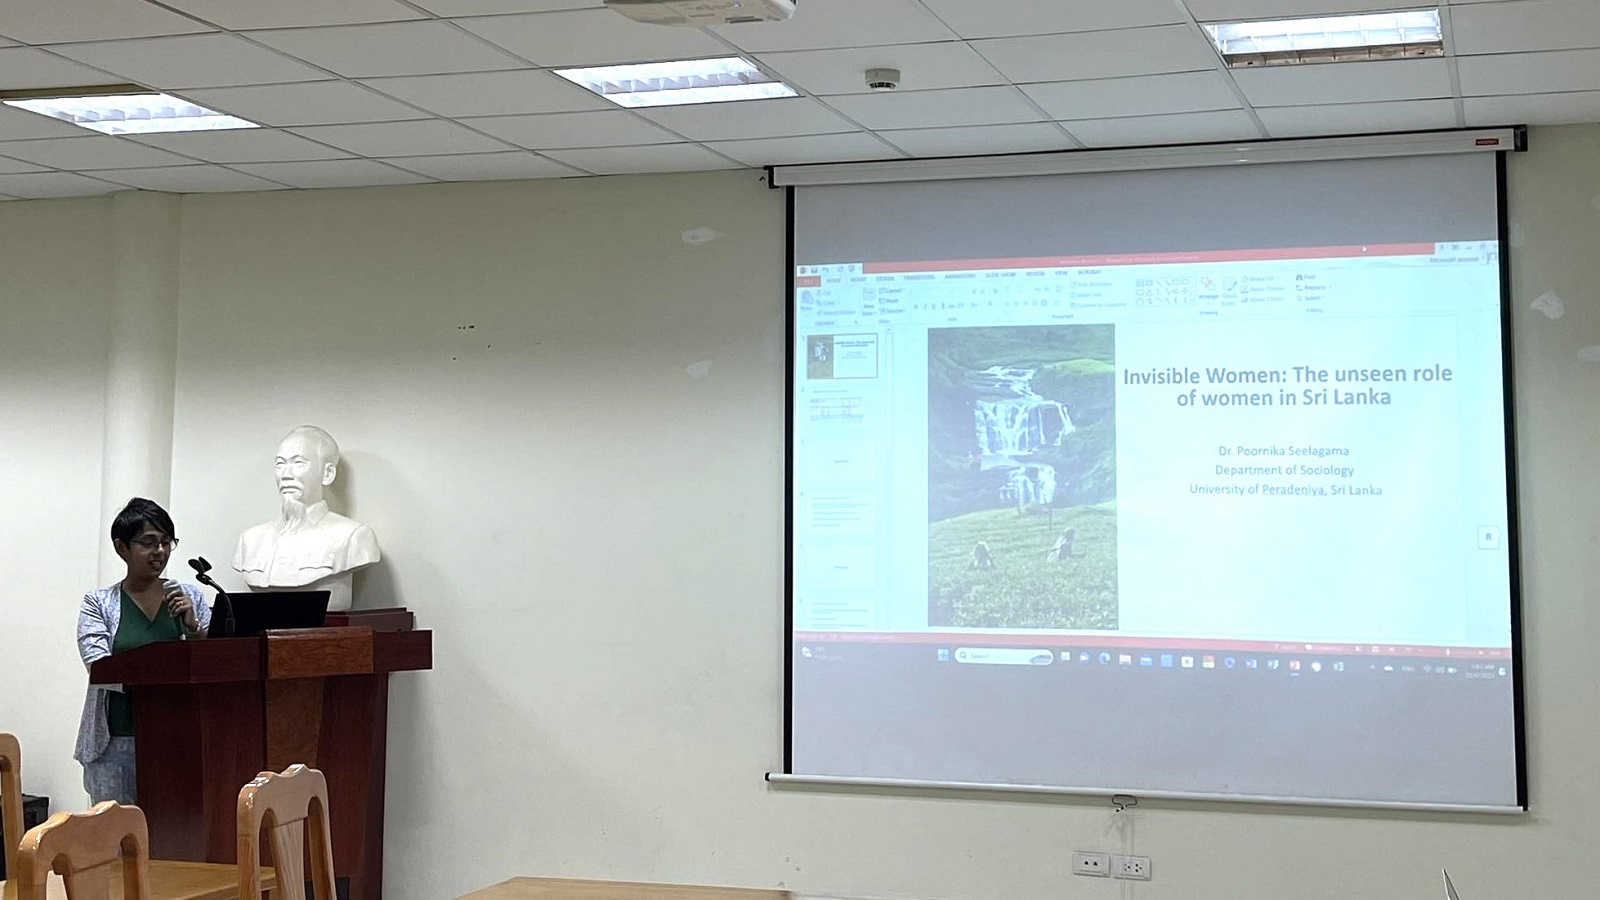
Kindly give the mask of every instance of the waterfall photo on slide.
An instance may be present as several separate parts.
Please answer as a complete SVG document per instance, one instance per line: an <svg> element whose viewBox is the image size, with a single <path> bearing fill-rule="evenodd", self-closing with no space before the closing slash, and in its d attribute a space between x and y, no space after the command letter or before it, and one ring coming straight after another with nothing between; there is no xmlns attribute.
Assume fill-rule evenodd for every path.
<svg viewBox="0 0 1600 900"><path fill-rule="evenodd" d="M939 328L929 332L929 416L930 478L929 621L932 626L987 628L1116 629L1118 620L1114 326L1110 325Z"/></svg>

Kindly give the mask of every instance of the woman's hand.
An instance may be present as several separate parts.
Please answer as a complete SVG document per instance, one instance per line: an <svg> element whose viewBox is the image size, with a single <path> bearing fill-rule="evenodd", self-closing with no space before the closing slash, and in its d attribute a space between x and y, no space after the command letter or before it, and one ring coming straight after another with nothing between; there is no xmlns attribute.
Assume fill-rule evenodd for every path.
<svg viewBox="0 0 1600 900"><path fill-rule="evenodd" d="M165 599L172 613L179 618L185 629L192 634L199 631L199 625L192 601L177 582L167 581Z"/></svg>

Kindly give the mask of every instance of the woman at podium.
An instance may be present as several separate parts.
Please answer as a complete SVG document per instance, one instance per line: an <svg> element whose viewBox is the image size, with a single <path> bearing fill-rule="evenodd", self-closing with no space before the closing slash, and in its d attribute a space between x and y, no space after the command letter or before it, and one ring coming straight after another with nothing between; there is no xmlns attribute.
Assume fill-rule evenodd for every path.
<svg viewBox="0 0 1600 900"><path fill-rule="evenodd" d="M77 630L78 649L86 667L101 658L159 641L191 639L205 635L211 615L198 586L163 579L165 568L178 541L171 517L160 505L143 498L133 498L116 517L109 528L114 550L126 566L126 574L119 582L83 595ZM84 786L93 804L110 799L126 805L136 803L133 703L117 685L89 685L73 757L84 767Z"/></svg>

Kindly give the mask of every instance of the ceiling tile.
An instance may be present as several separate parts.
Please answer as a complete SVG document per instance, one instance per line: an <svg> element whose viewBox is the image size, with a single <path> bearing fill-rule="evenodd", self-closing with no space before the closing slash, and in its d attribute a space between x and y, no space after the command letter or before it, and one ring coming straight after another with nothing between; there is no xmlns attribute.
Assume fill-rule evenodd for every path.
<svg viewBox="0 0 1600 900"><path fill-rule="evenodd" d="M0 175L0 194L27 199L35 199L98 195L123 190L121 186L78 174L62 172L48 172L31 174Z"/></svg>
<svg viewBox="0 0 1600 900"><path fill-rule="evenodd" d="M346 158L349 154L296 135L270 129L241 129L212 131L144 135L132 139L146 144L214 163L267 162Z"/></svg>
<svg viewBox="0 0 1600 900"><path fill-rule="evenodd" d="M557 150L545 154L553 159L595 174L653 173L738 168L738 165L694 144L671 144L643 147L629 147Z"/></svg>
<svg viewBox="0 0 1600 900"><path fill-rule="evenodd" d="M345 26L253 32L251 38L347 77L357 78L499 70L525 67L524 63L442 22L433 21L390 24Z"/></svg>
<svg viewBox="0 0 1600 900"><path fill-rule="evenodd" d="M1475 4L1452 9L1450 15L1455 52L1460 55L1600 47L1600 4L1589 0L1530 0L1530 2Z"/></svg>
<svg viewBox="0 0 1600 900"><path fill-rule="evenodd" d="M208 108L238 116L263 125L278 126L360 123L427 118L425 113L358 85L343 81L322 81L309 83L189 90L182 92L185 97Z"/></svg>
<svg viewBox="0 0 1600 900"><path fill-rule="evenodd" d="M601 7L604 0L410 0L416 5L444 17L454 17L539 12Z"/></svg>
<svg viewBox="0 0 1600 900"><path fill-rule="evenodd" d="M297 134L368 157L385 157L502 151L508 149L502 142L448 121L436 119L423 121L319 126L292 129Z"/></svg>
<svg viewBox="0 0 1600 900"><path fill-rule="evenodd" d="M1048 0L986 0L982 2L967 0L922 0L926 5L948 25L963 37L976 38L1089 31L1184 23L1186 19L1176 4L1168 0L1123 0L1095 3L1071 3Z"/></svg>
<svg viewBox="0 0 1600 900"><path fill-rule="evenodd" d="M539 150L561 148L598 147L681 142L682 138L624 110L478 118L464 120L464 124L529 149Z"/></svg>
<svg viewBox="0 0 1600 900"><path fill-rule="evenodd" d="M1313 136L1338 133L1367 133L1456 127L1455 103L1450 98L1373 103L1256 108L1256 113L1272 137Z"/></svg>
<svg viewBox="0 0 1600 900"><path fill-rule="evenodd" d="M300 188L320 188L428 183L431 179L381 163L369 160L330 160L319 161L241 164L237 168L260 177ZM0 183L0 191L4 191L4 186Z"/></svg>
<svg viewBox="0 0 1600 900"><path fill-rule="evenodd" d="M1169 115L1098 119L1064 122L1064 126L1084 144L1091 147L1140 146L1258 139L1262 136L1244 111L1230 110Z"/></svg>
<svg viewBox="0 0 1600 900"><path fill-rule="evenodd" d="M1226 77L1214 71L1035 84L1023 87L1024 92L1056 119L1073 119L1147 115L1238 108L1240 104Z"/></svg>
<svg viewBox="0 0 1600 900"><path fill-rule="evenodd" d="M183 157L119 137L92 135L84 137L38 140L0 144L0 154L55 168L73 170L123 168L176 165L191 162Z"/></svg>
<svg viewBox="0 0 1600 900"><path fill-rule="evenodd" d="M1067 149L1077 146L1059 128L1049 123L1025 123L1020 124L886 131L878 132L880 136L914 156L927 157L1035 152Z"/></svg>
<svg viewBox="0 0 1600 900"><path fill-rule="evenodd" d="M1003 38L974 41L973 46L1010 79L1018 83L1074 80L1168 73L1214 69L1220 61L1211 44L1186 26L1158 26L1154 27L1089 33Z"/></svg>
<svg viewBox="0 0 1600 900"><path fill-rule="evenodd" d="M1515 124L1544 125L1600 122L1600 90L1535 95L1469 97L1464 100L1466 124L1473 127L1510 125Z"/></svg>
<svg viewBox="0 0 1600 900"><path fill-rule="evenodd" d="M44 168L31 163L0 156L0 174L13 174L45 171ZM0 144L0 149L5 145Z"/></svg>
<svg viewBox="0 0 1600 900"><path fill-rule="evenodd" d="M707 147L738 160L748 166L780 165L902 158L901 153L863 131L849 134L818 135L707 143Z"/></svg>
<svg viewBox="0 0 1600 900"><path fill-rule="evenodd" d="M902 72L901 90L920 90L1005 84L1005 79L975 51L961 41L833 50L779 52L761 54L757 61L787 83L815 95L869 93L864 74L867 68L885 67L898 69Z"/></svg>
<svg viewBox="0 0 1600 900"><path fill-rule="evenodd" d="M78 44L53 48L60 54L118 75L131 82L160 89L179 89L320 80L329 77L326 73L232 35L211 34L203 35Z"/></svg>
<svg viewBox="0 0 1600 900"><path fill-rule="evenodd" d="M584 66L733 55L725 45L698 29L641 25L609 10L597 9L482 18L467 18L452 20L470 31L540 66Z"/></svg>
<svg viewBox="0 0 1600 900"><path fill-rule="evenodd" d="M230 30L236 30L400 21L424 18L423 14L407 5L391 0L269 0L161 0L164 4Z"/></svg>
<svg viewBox="0 0 1600 900"><path fill-rule="evenodd" d="M791 98L641 109L639 114L691 140L698 141L747 139L856 131L857 127L813 98Z"/></svg>
<svg viewBox="0 0 1600 900"><path fill-rule="evenodd" d="M1457 62L1462 93L1469 96L1578 91L1589 90L1600 84L1600 49L1588 49L1534 53L1463 57Z"/></svg>
<svg viewBox="0 0 1600 900"><path fill-rule="evenodd" d="M1281 19L1387 10L1425 5L1421 3L1398 0L1184 0L1185 4L1196 19L1203 22L1261 19Z"/></svg>
<svg viewBox="0 0 1600 900"><path fill-rule="evenodd" d="M1371 102L1375 101L1441 98L1452 96L1446 60L1441 58L1272 66L1254 69L1235 69L1232 74L1252 106L1283 106Z"/></svg>
<svg viewBox="0 0 1600 900"><path fill-rule="evenodd" d="M176 193L253 191L282 189L282 185L218 166L202 165L96 171L84 173L131 188Z"/></svg>
<svg viewBox="0 0 1600 900"><path fill-rule="evenodd" d="M539 69L468 74L417 76L366 80L362 83L408 103L446 117L478 116L618 109L614 104L551 73Z"/></svg>
<svg viewBox="0 0 1600 900"><path fill-rule="evenodd" d="M752 52L855 47L953 40L958 36L916 0L803 0L791 20L778 25L762 23L717 27L712 30L737 46Z"/></svg>
<svg viewBox="0 0 1600 900"><path fill-rule="evenodd" d="M441 181L508 180L573 176L581 174L576 170L533 153L515 152L392 158L384 161Z"/></svg>
<svg viewBox="0 0 1600 900"><path fill-rule="evenodd" d="M87 137L94 133L81 127L47 116L3 106L0 106L0 141L58 137Z"/></svg>
<svg viewBox="0 0 1600 900"><path fill-rule="evenodd" d="M845 115L871 129L904 129L1039 121L1044 117L1013 87L979 87L952 90L886 93L832 97L827 102Z"/></svg>
<svg viewBox="0 0 1600 900"><path fill-rule="evenodd" d="M0 84L7 90L118 83L121 79L73 61L67 60L43 50L23 47L0 49Z"/></svg>
<svg viewBox="0 0 1600 900"><path fill-rule="evenodd" d="M205 32L213 29L190 18L138 0L61 0L57 2L6 3L0 26L8 37L24 43L41 44L74 41L90 41Z"/></svg>

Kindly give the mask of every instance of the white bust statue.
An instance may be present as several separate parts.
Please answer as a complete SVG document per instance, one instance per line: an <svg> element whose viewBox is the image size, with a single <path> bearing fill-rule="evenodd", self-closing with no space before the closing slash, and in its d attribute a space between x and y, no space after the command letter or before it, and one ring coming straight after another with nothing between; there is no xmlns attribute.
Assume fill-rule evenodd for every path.
<svg viewBox="0 0 1600 900"><path fill-rule="evenodd" d="M336 480L340 449L326 430L313 426L301 426L292 430L278 446L274 469L282 506L279 519L253 526L240 536L232 565L252 589L297 590L330 590L329 611L345 611L351 608L353 571L379 561L381 552L371 528L328 509L324 491Z"/></svg>

